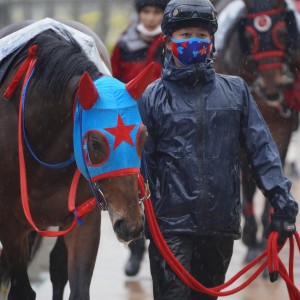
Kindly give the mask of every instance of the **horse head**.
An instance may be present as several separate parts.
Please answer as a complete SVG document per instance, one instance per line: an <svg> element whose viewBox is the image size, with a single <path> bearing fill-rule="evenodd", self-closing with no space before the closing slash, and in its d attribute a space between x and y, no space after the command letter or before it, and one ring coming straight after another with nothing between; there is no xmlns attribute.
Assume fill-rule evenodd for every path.
<svg viewBox="0 0 300 300"><path fill-rule="evenodd" d="M283 0L268 0L264 1L254 0L243 0L246 6L247 11L245 16L242 20L240 31L240 39L244 54L246 56L245 61L248 71L253 74L253 83L251 84L253 92L266 99L271 106L276 106L284 101L284 92L285 88L293 83L294 79L294 75L291 71L294 61L297 37L297 28L294 15L286 10L286 2Z"/></svg>
<svg viewBox="0 0 300 300"><path fill-rule="evenodd" d="M140 236L143 230L143 207L141 202L138 198L138 182L137 177L139 173L143 146L147 136L147 131L141 120L138 110L137 101L148 84L158 77L160 70L159 65L152 63L139 76L127 84L109 76L103 76L93 81L86 71L80 79L77 96L78 100L75 113L74 134L74 142L75 158L80 171L90 183L95 196L101 204L103 209L107 209L109 213L115 233L120 241L127 242Z"/></svg>
<svg viewBox="0 0 300 300"><path fill-rule="evenodd" d="M234 0L229 3L225 0L219 2L216 8L220 13L218 18L219 28L216 34L215 39L216 46L218 53L215 65L217 71L229 74L238 75L245 79L256 98L268 105L275 107L281 112L283 107L284 96L286 92L294 83L297 76L297 65L299 65L299 33L300 23L297 10L292 0L268 0L264 1L254 0ZM224 6L224 1L228 4Z"/></svg>

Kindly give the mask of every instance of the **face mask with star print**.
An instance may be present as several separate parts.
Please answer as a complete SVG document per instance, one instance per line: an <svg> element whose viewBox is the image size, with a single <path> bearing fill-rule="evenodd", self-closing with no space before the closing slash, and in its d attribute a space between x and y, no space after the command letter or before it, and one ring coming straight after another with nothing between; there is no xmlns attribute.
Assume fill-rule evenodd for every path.
<svg viewBox="0 0 300 300"><path fill-rule="evenodd" d="M175 58L179 60L185 66L198 63L204 62L210 53L212 43L211 40L207 39L198 38L194 37L195 38L190 38L178 40L171 38L172 46L172 52Z"/></svg>

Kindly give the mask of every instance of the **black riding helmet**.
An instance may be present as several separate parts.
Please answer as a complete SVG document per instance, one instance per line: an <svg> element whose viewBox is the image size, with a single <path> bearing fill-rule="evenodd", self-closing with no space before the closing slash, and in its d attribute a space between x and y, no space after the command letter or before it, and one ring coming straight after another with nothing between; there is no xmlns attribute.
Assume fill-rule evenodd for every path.
<svg viewBox="0 0 300 300"><path fill-rule="evenodd" d="M171 0L168 4L165 9L161 27L164 34L170 36L176 30L183 27L193 26L200 26L208 30L213 36L216 31L218 27L217 18L217 13L212 3L208 0Z"/></svg>
<svg viewBox="0 0 300 300"><path fill-rule="evenodd" d="M135 2L135 7L138 12L142 10L144 7L149 6L153 6L160 7L163 11L170 0L134 0Z"/></svg>

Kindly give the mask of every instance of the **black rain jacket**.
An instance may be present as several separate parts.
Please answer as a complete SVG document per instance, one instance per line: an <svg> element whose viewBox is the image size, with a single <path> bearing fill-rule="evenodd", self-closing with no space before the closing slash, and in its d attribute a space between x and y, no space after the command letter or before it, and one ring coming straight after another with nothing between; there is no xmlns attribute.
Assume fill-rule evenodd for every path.
<svg viewBox="0 0 300 300"><path fill-rule="evenodd" d="M162 77L150 85L139 100L139 107L142 119L148 130L149 135L145 145L143 160L147 162L144 176L150 179L151 197L158 223L163 233L183 233L240 238L241 232L240 228L241 210L240 187L239 147L245 148L256 184L271 203L275 211L296 217L299 207L290 193L291 182L284 177L278 151L267 126L260 113L244 81L240 77L215 74L211 61L182 68L175 67L171 57L165 59ZM150 237L147 229L146 236Z"/></svg>

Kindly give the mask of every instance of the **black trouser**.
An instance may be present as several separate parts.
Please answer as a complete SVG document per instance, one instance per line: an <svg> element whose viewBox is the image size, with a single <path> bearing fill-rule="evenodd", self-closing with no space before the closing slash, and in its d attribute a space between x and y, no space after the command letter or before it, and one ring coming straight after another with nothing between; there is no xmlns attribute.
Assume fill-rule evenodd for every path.
<svg viewBox="0 0 300 300"><path fill-rule="evenodd" d="M232 238L208 237L201 236L181 235L164 236L170 249L184 267L192 275L202 284L206 287L215 287L225 282L225 275L229 265L232 255L234 242ZM149 251L151 274L153 282L153 292L155 300L214 300L218 298L205 294L199 293L187 287L173 272L158 251L153 241L154 240L150 240Z"/></svg>

